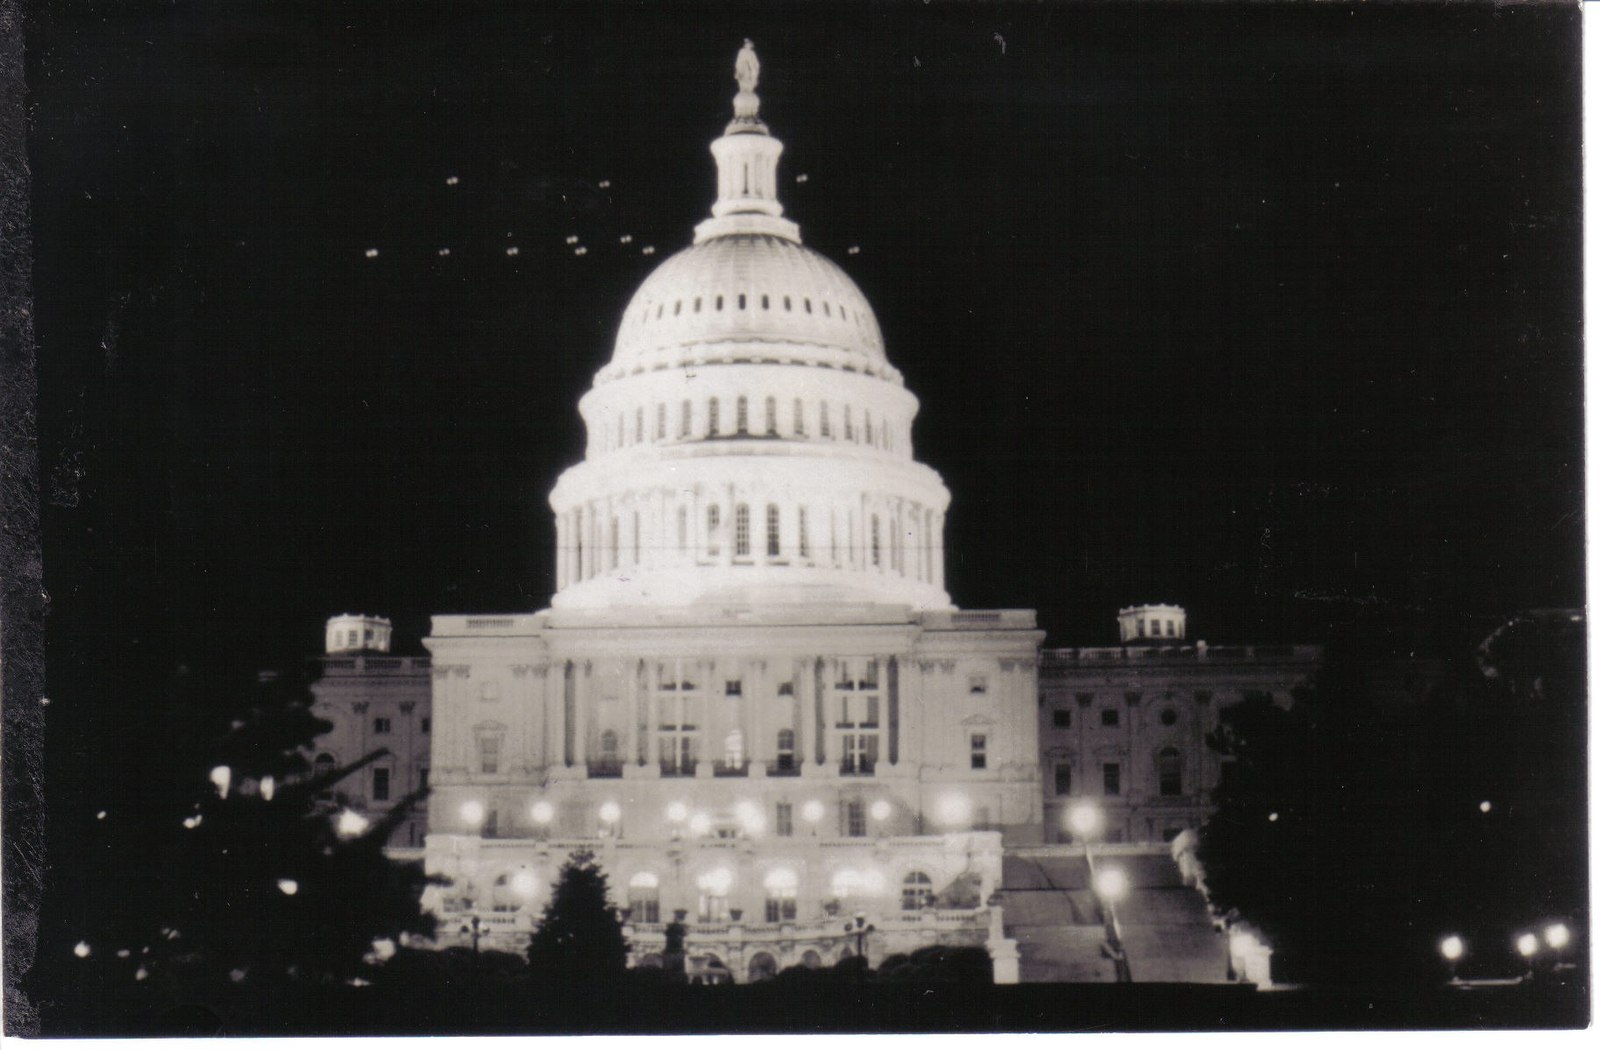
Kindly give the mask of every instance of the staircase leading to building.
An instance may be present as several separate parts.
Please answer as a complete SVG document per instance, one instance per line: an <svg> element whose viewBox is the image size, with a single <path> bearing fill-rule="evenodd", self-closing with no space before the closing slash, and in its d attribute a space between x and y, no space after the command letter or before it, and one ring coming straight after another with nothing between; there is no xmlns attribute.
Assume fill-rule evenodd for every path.
<svg viewBox="0 0 1600 1050"><path fill-rule="evenodd" d="M1002 887L1006 935L1017 942L1023 982L1114 982L1115 968L1103 951L1104 925L1099 903L1091 889L1088 868L1080 846L1008 848L1003 858ZM1143 847L1112 847L1096 854L1096 866L1119 866L1129 878L1130 891L1117 908L1123 943L1135 982L1223 982L1227 973L1227 938L1215 928L1200 892L1185 884L1177 865L1162 845Z"/></svg>

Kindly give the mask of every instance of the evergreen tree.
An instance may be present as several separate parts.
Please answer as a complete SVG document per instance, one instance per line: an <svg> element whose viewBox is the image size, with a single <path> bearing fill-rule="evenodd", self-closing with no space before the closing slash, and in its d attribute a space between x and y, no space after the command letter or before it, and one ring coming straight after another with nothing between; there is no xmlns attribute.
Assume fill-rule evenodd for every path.
<svg viewBox="0 0 1600 1050"><path fill-rule="evenodd" d="M608 879L589 850L573 852L561 870L550 901L546 904L541 922L532 937L528 952L530 969L535 979L586 984L597 986L626 972L628 947L622 933L622 921L608 899Z"/></svg>

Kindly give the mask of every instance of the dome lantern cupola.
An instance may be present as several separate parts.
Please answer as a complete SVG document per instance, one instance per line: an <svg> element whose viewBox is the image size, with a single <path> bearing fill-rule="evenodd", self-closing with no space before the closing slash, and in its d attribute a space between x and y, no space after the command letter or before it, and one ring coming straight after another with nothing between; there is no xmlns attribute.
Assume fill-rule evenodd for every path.
<svg viewBox="0 0 1600 1050"><path fill-rule="evenodd" d="M755 91L760 69L752 42L747 39L736 60L735 75L741 88L733 100L735 117L728 125L723 136L710 144L718 169L718 197L712 208L712 218L696 226L695 243L733 234L765 234L800 242L798 225L782 218L783 209L777 198L777 164L783 149L782 142L772 137L758 116L760 100Z"/></svg>

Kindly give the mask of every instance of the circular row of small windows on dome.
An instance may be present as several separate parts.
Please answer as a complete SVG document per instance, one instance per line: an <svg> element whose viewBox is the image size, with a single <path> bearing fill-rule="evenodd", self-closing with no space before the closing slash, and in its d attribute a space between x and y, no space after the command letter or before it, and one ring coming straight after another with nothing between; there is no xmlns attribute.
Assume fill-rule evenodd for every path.
<svg viewBox="0 0 1600 1050"><path fill-rule="evenodd" d="M836 320L868 332L873 331L859 307L853 314L844 304L818 298L789 294L739 292L646 302L635 315L636 324L644 325L697 314L746 311L791 313Z"/></svg>
<svg viewBox="0 0 1600 1050"><path fill-rule="evenodd" d="M727 501L695 492L662 491L593 502L557 515L557 590L613 572L723 566L793 567L894 575L943 587L943 513L911 500L871 493L833 502Z"/></svg>
<svg viewBox="0 0 1600 1050"><path fill-rule="evenodd" d="M635 407L632 412L616 412L604 425L590 428L589 456L642 445L734 438L841 441L893 453L902 448L910 456L909 436L896 437L904 428L880 416L875 420L870 410L798 398L780 400L776 395L755 399L746 396L731 398L710 397L698 406L694 399L685 398L673 403L659 401Z"/></svg>

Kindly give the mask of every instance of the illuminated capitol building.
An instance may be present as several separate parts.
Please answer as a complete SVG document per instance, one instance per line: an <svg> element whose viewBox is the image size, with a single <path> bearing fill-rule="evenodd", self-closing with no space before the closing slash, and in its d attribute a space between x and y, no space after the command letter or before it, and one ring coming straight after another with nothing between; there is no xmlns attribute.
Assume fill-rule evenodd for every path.
<svg viewBox="0 0 1600 1050"><path fill-rule="evenodd" d="M346 762L383 743L395 754L364 774L382 777L385 797L352 800L373 809L426 782L425 867L450 881L427 892L445 943L460 943L471 919L494 947L522 950L561 865L575 849L592 848L622 909L635 964L659 964L666 922L684 912L691 963L752 981L793 965L830 965L863 948L873 961L933 944L987 947L999 981L1029 977L1028 917L1044 899L1016 894L1055 890L1067 925L1080 925L1085 980L1099 977L1097 917L1072 886L1074 847L1062 845L1061 799L1115 793L1105 848L1177 870L1162 839L1196 823L1216 761L1202 758L1201 726L1227 699L1213 683L1202 706L1187 681L1168 689L1158 660L1047 655L1050 688L1041 694L1041 632L1031 610L960 611L944 589L944 522L950 496L936 471L915 459L911 435L919 403L891 362L871 306L841 268L806 246L777 197L780 143L760 120L755 54L748 44L739 57L733 121L713 144L717 197L690 246L664 261L639 287L623 314L612 355L579 403L588 450L554 485L557 591L545 611L433 617L427 659L328 650L317 712L336 724L320 762ZM1207 664L1178 634L1118 646L1161 645L1182 678ZM1280 696L1310 665L1289 658L1273 666ZM1216 940L1197 894L1174 877L1169 889L1198 908L1208 945ZM405 703L407 744L370 736L377 724L394 734ZM863 941L845 930L860 917L874 928ZM1132 704L1131 669L1147 702Z"/></svg>

